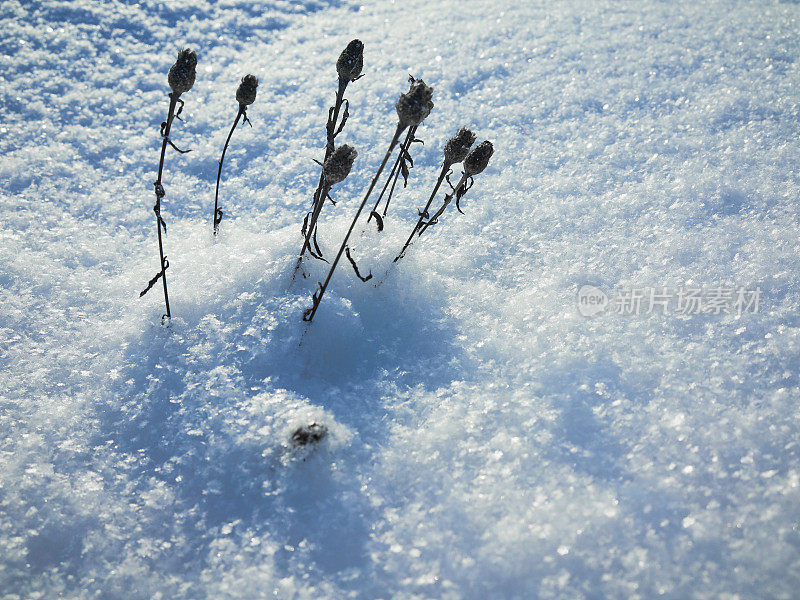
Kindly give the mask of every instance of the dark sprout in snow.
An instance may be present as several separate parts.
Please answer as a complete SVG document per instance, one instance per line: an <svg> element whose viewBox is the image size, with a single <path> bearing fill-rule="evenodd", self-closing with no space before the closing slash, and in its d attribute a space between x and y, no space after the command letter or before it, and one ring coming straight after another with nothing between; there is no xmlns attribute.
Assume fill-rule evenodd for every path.
<svg viewBox="0 0 800 600"><path fill-rule="evenodd" d="M293 446L297 447L306 446L310 444L316 444L326 437L328 430L324 424L312 423L309 425L304 425L298 428L292 433L291 440Z"/></svg>

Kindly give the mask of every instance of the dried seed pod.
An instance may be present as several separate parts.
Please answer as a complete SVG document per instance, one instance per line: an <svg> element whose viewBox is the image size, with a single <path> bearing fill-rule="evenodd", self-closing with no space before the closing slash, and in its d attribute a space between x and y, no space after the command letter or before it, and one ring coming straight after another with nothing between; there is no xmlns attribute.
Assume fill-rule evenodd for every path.
<svg viewBox="0 0 800 600"><path fill-rule="evenodd" d="M175 94L179 95L190 90L195 82L196 72L197 57L195 52L187 48L180 50L176 61L169 70L168 77L168 82L172 90Z"/></svg>
<svg viewBox="0 0 800 600"><path fill-rule="evenodd" d="M339 57L336 64L337 71L340 81L353 81L360 76L363 66L363 43L357 39L353 39L342 52Z"/></svg>
<svg viewBox="0 0 800 600"><path fill-rule="evenodd" d="M445 163L449 166L463 161L467 155L476 138L475 134L467 128L462 127L455 136L449 139L445 146L444 151Z"/></svg>
<svg viewBox="0 0 800 600"><path fill-rule="evenodd" d="M401 95L396 104L396 110L402 127L408 127L417 126L428 116L434 105L432 101L433 88L429 87L422 79L413 79L411 83L409 91Z"/></svg>
<svg viewBox="0 0 800 600"><path fill-rule="evenodd" d="M254 75L249 74L242 78L241 82L236 92L236 99L240 105L240 107L245 107L250 105L255 101L257 92L258 80Z"/></svg>
<svg viewBox="0 0 800 600"><path fill-rule="evenodd" d="M488 141L484 141L471 151L464 160L464 171L466 175L473 176L482 172L486 167L493 153L493 145Z"/></svg>
<svg viewBox="0 0 800 600"><path fill-rule="evenodd" d="M325 162L323 166L323 176L327 185L332 185L341 182L347 177L351 170L354 161L357 156L357 151L349 145L343 144L334 150L334 151Z"/></svg>

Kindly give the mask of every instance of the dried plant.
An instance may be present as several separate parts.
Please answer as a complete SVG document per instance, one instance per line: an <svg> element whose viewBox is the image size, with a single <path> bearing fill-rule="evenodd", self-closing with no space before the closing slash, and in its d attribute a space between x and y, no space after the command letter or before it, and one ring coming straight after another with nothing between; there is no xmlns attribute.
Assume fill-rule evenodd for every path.
<svg viewBox="0 0 800 600"><path fill-rule="evenodd" d="M223 163L227 149L233 133L240 120L247 123L252 127L252 125L246 113L247 107L255 101L257 93L258 80L253 74L249 74L242 78L236 92L236 99L239 105L238 111L232 126L226 139L218 165L218 171L216 183L214 213L213 214L213 234L216 235L218 231L218 227L222 219L223 211L219 208L218 203L220 182Z"/></svg>
<svg viewBox="0 0 800 600"><path fill-rule="evenodd" d="M416 97L410 95L406 98L400 97L404 105L397 110L399 115L401 109L406 116L409 129L405 139L401 145L396 160L384 186L368 218L368 222L375 217L379 232L383 230L383 218L387 213L389 204L394 193L395 187L400 174L404 177L404 187L406 187L410 168L413 168L413 160L409 152L410 145L416 142L423 143L422 140L416 138L416 131L419 125L429 113L433 106L431 99L417 101ZM385 201L382 216L377 210L387 188L391 183L391 187ZM408 76L412 90L418 80L412 76Z"/></svg>
<svg viewBox="0 0 800 600"><path fill-rule="evenodd" d="M318 283L319 287L312 296L312 307L306 310L303 315L303 320L310 322L313 318L342 255L348 248L347 243L352 232L395 147L398 142L403 131L408 128L417 127L428 115L433 107L432 95L434 90L425 84L420 78L412 81L409 91L401 95L395 106L398 117L398 122L388 148L355 215L347 233L330 268L324 283ZM356 269L357 274L363 279L368 279L361 276Z"/></svg>
<svg viewBox="0 0 800 600"><path fill-rule="evenodd" d="M443 151L444 157L442 167L432 192L424 208L419 213L419 218L416 224L400 252L393 262L397 262L403 255L415 236L423 226L426 220L429 219L429 209L439 190L443 182L450 172L452 166L463 161L466 157L470 148L475 140L475 134L463 126L457 133L457 134L448 140Z"/></svg>
<svg viewBox="0 0 800 600"><path fill-rule="evenodd" d="M326 146L324 162L318 164L324 165L328 160L335 149L335 139L342 131L349 116L349 101L343 97L348 84L362 77L363 61L363 43L357 39L353 39L342 52L337 60L336 66L338 78L338 86L334 106L329 108L328 119L326 125ZM307 250L314 258L324 260L316 238L318 220L325 203L326 199L330 199L326 187L326 180L323 166L319 181L312 200L312 209L306 216L303 222L302 232L304 239L300 254L297 260L293 274L293 280L301 265L304 254ZM341 112L341 121L338 120Z"/></svg>
<svg viewBox="0 0 800 600"><path fill-rule="evenodd" d="M336 149L328 158L323 165L322 173L323 179L323 190L326 195L332 186L343 181L349 174L352 168L353 163L358 154L356 150L350 146L345 144Z"/></svg>
<svg viewBox="0 0 800 600"><path fill-rule="evenodd" d="M177 59L170 69L168 75L168 82L171 89L167 120L161 123L160 130L162 141L157 179L154 184L156 199L156 203L153 209L156 217L160 264L160 270L148 283L147 287L140 293L140 297L144 296L160 279L162 279L166 312L162 319L171 319L171 314L168 293L166 274L166 269L170 266L163 249L162 230L166 236L166 224L161 213L161 200L166 195L162 182L163 169L166 149L168 145L180 153L186 153L190 150L180 150L169 138L172 124L175 118L180 118L184 103L180 98L181 94L189 91L195 82L197 58L196 53L187 48L179 51Z"/></svg>
<svg viewBox="0 0 800 600"><path fill-rule="evenodd" d="M322 187L320 192L321 196L335 203L330 194L332 186L345 180L351 171L353 163L358 154L354 148L345 143L334 150L322 165Z"/></svg>
<svg viewBox="0 0 800 600"><path fill-rule="evenodd" d="M430 217L421 224L417 235L420 236L431 226L436 224L453 199L455 199L456 209L463 214L459 202L474 183L474 176L480 174L486 167L494 151L493 146L489 141L484 141L468 153L463 162L464 170L458 183L454 187L447 176L448 182L451 186L452 192L446 196L440 208ZM395 262L402 256L402 252L395 258Z"/></svg>
<svg viewBox="0 0 800 600"><path fill-rule="evenodd" d="M369 223L374 217L379 232L384 229L384 224L383 220L387 213L390 201L393 196L398 178L402 174L404 181L404 189L407 185L410 169L413 168L413 159L410 154L409 149L412 143L425 143L420 139L416 138L417 125L409 128L405 139L401 145L398 154L387 179L379 195L367 220ZM383 209L382 214L378 212L378 208L388 189L389 191ZM414 76L409 76L409 81L412 85L415 80Z"/></svg>

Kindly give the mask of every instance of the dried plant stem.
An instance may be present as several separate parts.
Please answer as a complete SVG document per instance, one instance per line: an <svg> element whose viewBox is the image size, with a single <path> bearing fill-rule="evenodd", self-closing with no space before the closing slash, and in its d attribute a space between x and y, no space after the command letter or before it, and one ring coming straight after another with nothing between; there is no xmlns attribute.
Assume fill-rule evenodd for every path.
<svg viewBox="0 0 800 600"><path fill-rule="evenodd" d="M329 191L330 187L326 186L322 172L313 199L313 206L311 216L306 225L307 227L303 244L293 272L292 281L294 281L296 274L300 267L306 250L310 249L311 240L317 227L317 223ZM329 111L329 116L326 126L327 139L326 143L325 160L333 153L335 145L335 137L344 125L344 121L337 130L336 126L344 99L344 94L349 81L340 79L333 109Z"/></svg>
<svg viewBox="0 0 800 600"><path fill-rule="evenodd" d="M420 213L419 219L404 245L402 249L393 262L397 262L401 258L402 258L406 250L412 242L416 234L421 233L420 231L429 215L428 211L440 188L451 166L445 163L443 165L434 188L424 208Z"/></svg>
<svg viewBox="0 0 800 600"><path fill-rule="evenodd" d="M324 183L324 179L321 175L321 182L320 186L315 193L314 199L315 203L310 223L314 223L308 225L304 240L303 249L298 259L297 267L299 267L303 256L303 252L310 247L312 235L326 198L327 198L331 188L331 186Z"/></svg>
<svg viewBox="0 0 800 600"><path fill-rule="evenodd" d="M404 154L408 152L409 147L414 140L417 127L413 125L409 130L405 139L401 145L400 150L381 192L378 197L374 206L367 220L368 224L372 220L373 216L376 216L378 207L385 194L391 182L391 189L387 197L382 216L386 216L389 203L393 195L396 183L400 174L400 164ZM384 228L380 223L380 229Z"/></svg>
<svg viewBox="0 0 800 600"><path fill-rule="evenodd" d="M246 122L247 121L246 110L246 106L240 105L240 107L226 140L222 152L218 165L218 173L216 181L215 200L213 219L213 234L216 236L218 232L218 226L221 221L223 213L218 207L218 202L220 182L224 159L230 141L233 133L243 115Z"/></svg>
<svg viewBox="0 0 800 600"><path fill-rule="evenodd" d="M430 226L437 223L438 219L444 212L454 197L458 196L459 192L462 188L465 188L470 178L465 172L458 183L450 194L446 195L442 205L433 216L429 218L423 223L418 235L421 236L426 230Z"/></svg>
<svg viewBox="0 0 800 600"><path fill-rule="evenodd" d="M341 108L344 102L344 93L349 81L340 79L337 91L333 112L326 125L327 141L325 158L327 159L334 150L334 140L338 132L336 129L336 124L338 120Z"/></svg>
<svg viewBox="0 0 800 600"><path fill-rule="evenodd" d="M348 241L362 212L388 161L392 152L397 144L404 128L404 124L398 123L388 149L356 213L346 235L332 264L326 278L312 298L313 302L312 307L305 312L303 316L303 320L308 322L312 321L318 307L341 257L345 250Z"/></svg>
<svg viewBox="0 0 800 600"><path fill-rule="evenodd" d="M175 116L175 109L179 100L179 95L173 92L169 94L170 101L167 120L162 131L162 144L159 163L157 179L154 184L156 196L156 203L153 209L156 217L160 263L161 269L160 273L156 276L155 281L160 276L163 286L164 295L166 310L166 318L171 320L171 315L168 292L166 273L169 264L164 254L162 236L162 226L166 229L161 213L161 199L164 195L162 180L163 169L167 145L171 144L169 137L171 126Z"/></svg>
<svg viewBox="0 0 800 600"><path fill-rule="evenodd" d="M329 117L326 127L327 141L326 143L325 160L327 160L333 152L335 147L336 127L341 108L344 102L343 96L348 82L340 79L332 114L329 110ZM308 225L308 232L300 255L301 259L306 250L310 248L310 235L316 228L317 222L327 196L325 183L323 174L321 172L319 182L314 197L314 208L311 219Z"/></svg>

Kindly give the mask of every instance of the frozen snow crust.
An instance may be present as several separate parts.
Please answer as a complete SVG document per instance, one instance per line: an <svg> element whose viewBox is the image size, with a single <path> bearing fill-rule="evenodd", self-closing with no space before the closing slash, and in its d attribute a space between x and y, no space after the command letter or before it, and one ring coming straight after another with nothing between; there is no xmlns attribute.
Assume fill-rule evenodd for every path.
<svg viewBox="0 0 800 600"><path fill-rule="evenodd" d="M0 8L0 599L136 599L381 598L425 599L796 598L800 583L798 364L800 133L797 8L794 3L533 2L513 0L303 1L5 1ZM365 42L364 77L348 86L351 117L338 142L354 145L360 156L319 223L322 250L333 255L394 130L394 103L412 73L434 87L435 109L419 129L409 187L398 192L381 235L359 225L351 246L377 278L404 241L435 180L444 142L464 124L495 144L495 156L462 203L465 216L451 210L378 289L361 283L343 263L309 328L300 319L325 265L310 263L309 277L288 286L323 151L325 114L335 95L337 55L356 36ZM757 314L579 316L574 294L585 282L598 286L748 286L763 291ZM159 124L167 115L167 72L182 45L198 51L197 79L171 137L191 154L168 153L164 178L172 326L162 328L160 288L136 297L159 267L152 211ZM220 195L225 214L216 243L210 238L216 161L237 108L234 90L246 72L259 76L258 98L248 111L253 127L237 127L227 155ZM320 443L293 448L292 431L315 422L328 427Z"/></svg>

